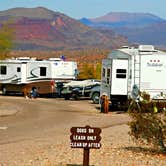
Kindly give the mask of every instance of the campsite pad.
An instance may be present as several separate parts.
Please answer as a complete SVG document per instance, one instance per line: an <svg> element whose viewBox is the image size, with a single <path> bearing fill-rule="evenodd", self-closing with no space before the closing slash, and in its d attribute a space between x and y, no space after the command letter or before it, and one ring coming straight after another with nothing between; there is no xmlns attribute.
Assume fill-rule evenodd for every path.
<svg viewBox="0 0 166 166"><path fill-rule="evenodd" d="M16 114L19 110L18 106L13 104L10 104L6 102L1 103L3 102L0 102L0 117L3 116L7 116Z"/></svg>

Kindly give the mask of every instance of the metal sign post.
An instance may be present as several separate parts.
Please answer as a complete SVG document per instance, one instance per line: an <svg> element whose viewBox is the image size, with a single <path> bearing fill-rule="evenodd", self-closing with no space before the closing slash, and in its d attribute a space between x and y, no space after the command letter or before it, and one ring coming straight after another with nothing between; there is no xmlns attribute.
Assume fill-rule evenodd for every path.
<svg viewBox="0 0 166 166"><path fill-rule="evenodd" d="M71 142L70 144L71 148L84 148L83 161L83 166L89 166L89 152L91 148L95 149L99 149L101 146L100 139L101 141L101 135L100 137L101 130L100 128L96 128L88 126L84 126L86 127L72 127L70 131L71 131L71 135L70 138Z"/></svg>

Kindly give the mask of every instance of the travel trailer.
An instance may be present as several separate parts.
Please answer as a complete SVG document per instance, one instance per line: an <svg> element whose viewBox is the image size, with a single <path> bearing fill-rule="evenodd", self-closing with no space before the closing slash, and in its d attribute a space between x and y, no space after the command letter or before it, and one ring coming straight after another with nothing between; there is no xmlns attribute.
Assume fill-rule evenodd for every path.
<svg viewBox="0 0 166 166"><path fill-rule="evenodd" d="M32 87L37 89L39 94L51 94L56 93L56 82L63 81L65 82L69 80L75 80L77 77L78 71L76 62L70 61L65 61L59 58L51 58L47 60L39 60L35 58L23 57L19 57L21 58L15 58L3 60L0 61L0 87L4 95L11 92L14 93L24 92L24 90L29 91Z"/></svg>
<svg viewBox="0 0 166 166"><path fill-rule="evenodd" d="M110 53L107 58L102 61L101 86L100 95L104 94L108 96L112 103L117 102L121 104L125 102L130 98L134 98L135 99L140 96L138 92L144 92L150 95L150 99L166 99L166 53L162 51L157 50L151 45L141 45L136 48L124 46L120 49L115 50Z"/></svg>

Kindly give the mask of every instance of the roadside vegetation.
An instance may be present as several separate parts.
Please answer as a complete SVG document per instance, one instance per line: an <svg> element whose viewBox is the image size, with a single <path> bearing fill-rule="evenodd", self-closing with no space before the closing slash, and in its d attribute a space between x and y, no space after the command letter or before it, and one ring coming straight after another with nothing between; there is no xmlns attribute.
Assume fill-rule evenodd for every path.
<svg viewBox="0 0 166 166"><path fill-rule="evenodd" d="M0 59L5 59L9 54L9 53L13 47L14 46L13 44L14 34L14 30L12 27L11 29L9 23L6 23L0 26Z"/></svg>
<svg viewBox="0 0 166 166"><path fill-rule="evenodd" d="M130 131L129 134L135 139L133 140L137 140L139 143L149 145L151 146L158 151L160 151L166 153L166 110L165 112L166 107L166 103L161 102L157 102L147 101L145 98L144 100L140 102L132 101L132 103L130 106L128 111L131 118L131 122L129 122Z"/></svg>

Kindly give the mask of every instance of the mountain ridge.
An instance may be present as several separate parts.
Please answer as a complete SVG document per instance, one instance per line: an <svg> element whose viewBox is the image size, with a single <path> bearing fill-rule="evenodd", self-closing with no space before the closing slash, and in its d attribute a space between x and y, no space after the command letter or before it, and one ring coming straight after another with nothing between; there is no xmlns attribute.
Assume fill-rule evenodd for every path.
<svg viewBox="0 0 166 166"><path fill-rule="evenodd" d="M80 22L85 23L83 24L89 25L93 27L114 27L112 28L117 27L128 26L126 27L133 26L137 26L139 25L140 27L149 25L157 22L161 22L165 21L165 20L161 18L150 13L138 13L120 12L111 12L103 16L94 18L84 18L80 19Z"/></svg>
<svg viewBox="0 0 166 166"><path fill-rule="evenodd" d="M34 18L52 19L54 14L56 14L54 13L60 14L60 12L55 12L43 7L30 8L18 7L16 8L12 8L4 11L0 11L0 17L4 16L8 15L6 16L13 17L19 17Z"/></svg>
<svg viewBox="0 0 166 166"><path fill-rule="evenodd" d="M141 13L115 12L112 12L100 17L88 19L89 18L83 18L79 21L86 25L90 27L92 27L98 30L102 29L104 32L104 28L107 32L109 28L112 30L116 33L120 35L126 36L128 38L129 44L135 43L140 44L151 44L162 48L166 47L166 20L154 15L150 13Z"/></svg>
<svg viewBox="0 0 166 166"><path fill-rule="evenodd" d="M77 20L67 16L64 14L59 12L55 12L42 7L38 7L36 8L16 8L0 12L0 24L3 24L5 21L12 20L11 27L15 29L15 34L16 38L14 42L15 44L15 49L19 49L24 50L30 49L34 50L35 49L53 50L76 49L87 49L96 48L109 49L117 47L121 45L121 43L127 43L127 39L119 35L119 38L116 36L116 42L112 42L115 38L113 35L111 38L99 31L83 24Z"/></svg>

